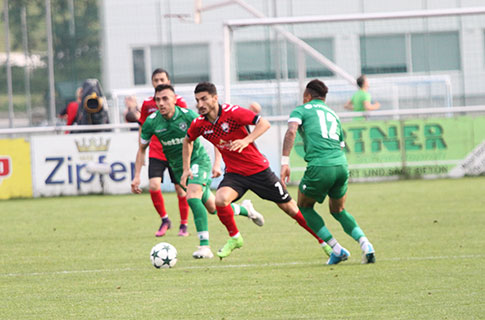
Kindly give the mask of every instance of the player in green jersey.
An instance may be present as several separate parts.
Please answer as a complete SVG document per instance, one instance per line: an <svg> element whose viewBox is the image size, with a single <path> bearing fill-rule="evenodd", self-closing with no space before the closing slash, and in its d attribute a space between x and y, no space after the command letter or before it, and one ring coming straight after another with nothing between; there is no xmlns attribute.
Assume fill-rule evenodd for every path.
<svg viewBox="0 0 485 320"><path fill-rule="evenodd" d="M372 99L370 93L368 92L369 86L368 78L364 75L360 75L356 80L359 90L353 94L352 98L345 104L344 108L350 110L357 112L360 112L376 110L380 108L380 103L378 102L372 103ZM365 117L356 117L355 120L365 120Z"/></svg>
<svg viewBox="0 0 485 320"><path fill-rule="evenodd" d="M347 259L350 255L349 251L341 246L325 226L324 220L314 209L315 202L322 203L327 195L329 196L329 207L331 215L341 224L345 232L359 243L363 253L363 263L375 263L375 253L372 245L356 222L353 216L344 209L349 174L347 161L343 150L344 144L343 130L338 115L324 103L328 89L323 82L316 79L308 83L304 92L303 99L304 104L295 108L290 115L288 122L288 127L284 140L281 164L281 180L286 183L290 178L289 155L293 146L297 131L302 137L307 165L304 175L299 185L298 205L307 223L317 235L329 244L334 250L326 264L336 264Z"/></svg>
<svg viewBox="0 0 485 320"><path fill-rule="evenodd" d="M135 164L135 175L131 185L133 193L141 193L140 184L140 172L145 158L146 150L153 134L159 139L163 147L164 152L175 178L175 183L180 186L180 178L183 172L182 153L182 143L188 128L193 120L199 115L191 110L175 106L176 99L173 87L169 85L160 85L155 88L154 99L159 110L148 117L142 127L139 146ZM216 214L215 198L210 189L212 164L205 149L198 139L194 143L194 148L191 159L193 176L188 182L187 193L187 200L193 213L200 246L193 254L193 258L213 258L209 243L209 237L207 215L206 208L211 214ZM264 220L262 216L254 210L251 203L244 205L233 204L234 213L248 217L258 225L262 225ZM215 165L220 166L220 155L216 154Z"/></svg>

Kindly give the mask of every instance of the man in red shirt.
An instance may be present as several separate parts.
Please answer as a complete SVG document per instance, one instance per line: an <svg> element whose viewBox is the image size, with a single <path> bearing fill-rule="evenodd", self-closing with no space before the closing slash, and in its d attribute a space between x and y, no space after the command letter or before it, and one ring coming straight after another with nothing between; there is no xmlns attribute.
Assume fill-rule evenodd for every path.
<svg viewBox="0 0 485 320"><path fill-rule="evenodd" d="M66 125L74 125L72 124L76 121L77 111L78 113L78 108L81 102L82 90L80 86L76 91L76 100L74 101L69 102L65 109L63 109L60 113L60 117L66 120ZM65 133L67 134L71 131L67 131Z"/></svg>
<svg viewBox="0 0 485 320"><path fill-rule="evenodd" d="M242 247L243 241L235 222L231 203L241 198L247 190L251 190L262 198L276 203L281 209L295 220L321 243L323 242L307 225L296 203L291 197L280 180L269 167L269 161L259 152L253 141L270 128L270 123L259 115L249 110L236 105L219 104L216 87L211 82L201 82L196 87L194 92L200 116L193 121L183 142L183 158L184 172L180 181L183 187L188 177L193 177L190 168L190 160L194 141L197 137L202 136L209 141L219 150L226 165L226 171L216 193L216 207L219 218L228 231L231 239L216 253L221 259L227 257L234 249ZM254 130L249 132L247 125L255 125Z"/></svg>
<svg viewBox="0 0 485 320"><path fill-rule="evenodd" d="M161 191L161 184L163 181L163 176L165 169L168 169L172 184L176 181L173 173L163 152L163 148L160 142L156 136L152 136L149 146L149 165L148 169L149 179L149 189L152 201L154 206L162 220L159 230L154 234L158 237L164 236L167 230L171 228L171 222L166 211L164 204L164 200ZM178 184L174 184L177 195L181 221L178 236L188 236L187 226L188 222L189 208L186 197L185 191ZM139 120L140 127L139 134L141 134L141 128L149 115L158 110L154 97L150 97L142 103L141 114ZM152 76L152 84L154 88L162 84L171 84L168 72L164 69L158 68L153 71ZM176 94L176 105L183 108L187 107L185 100L180 96Z"/></svg>

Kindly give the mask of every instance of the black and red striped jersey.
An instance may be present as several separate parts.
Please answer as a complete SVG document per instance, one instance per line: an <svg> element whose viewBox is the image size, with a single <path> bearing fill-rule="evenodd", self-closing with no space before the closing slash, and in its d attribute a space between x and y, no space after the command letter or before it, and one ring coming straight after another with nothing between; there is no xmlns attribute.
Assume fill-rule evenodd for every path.
<svg viewBox="0 0 485 320"><path fill-rule="evenodd" d="M247 126L257 124L260 118L260 116L249 110L236 105L223 104L219 106L219 113L217 118L213 124L204 116L200 116L193 121L186 134L190 140L195 140L197 137L202 136L213 144L220 151L226 166L226 172L230 172L240 174L244 176L252 175L262 171L269 167L269 161L264 157L253 143L249 144L241 153L229 150L231 143L236 140L245 138L249 133Z"/></svg>

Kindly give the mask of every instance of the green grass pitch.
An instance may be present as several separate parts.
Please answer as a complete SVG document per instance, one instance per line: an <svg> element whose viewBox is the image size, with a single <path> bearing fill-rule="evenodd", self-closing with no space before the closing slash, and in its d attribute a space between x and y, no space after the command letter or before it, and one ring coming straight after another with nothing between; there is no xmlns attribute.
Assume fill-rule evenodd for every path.
<svg viewBox="0 0 485 320"><path fill-rule="evenodd" d="M179 219L176 195L172 193L165 193L166 206L173 223L172 228L164 238L153 237L160 221L147 194L119 196L87 196L0 201L0 319L335 319L483 319L485 306L485 177L451 180L421 180L358 184L350 184L346 205L375 247L377 260L376 265L360 265L360 247L346 234L328 212L327 203L317 206L331 232L352 254L349 260L335 266L325 266L326 257L317 242L272 203L261 200L251 193L246 195L265 216L266 224L260 229L245 217L235 217L246 244L226 259L195 260L191 256L198 243L191 215L188 238L177 237ZM161 241L172 243L179 251L177 266L171 269L155 269L150 263L149 254L152 246ZM225 243L228 235L216 216L209 216L210 241L214 252ZM296 187L290 187L290 194L297 196Z"/></svg>

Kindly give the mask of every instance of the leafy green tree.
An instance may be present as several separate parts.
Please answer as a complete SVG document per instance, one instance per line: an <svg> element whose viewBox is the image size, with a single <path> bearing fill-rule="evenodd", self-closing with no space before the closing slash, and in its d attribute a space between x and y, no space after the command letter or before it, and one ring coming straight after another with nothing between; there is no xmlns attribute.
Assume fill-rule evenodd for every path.
<svg viewBox="0 0 485 320"><path fill-rule="evenodd" d="M62 109L67 101L74 98L76 88L87 78L101 78L100 48L101 34L99 15L99 0L72 1L73 6L71 11L68 0L51 0L51 7L54 59L54 69L57 94L57 109ZM21 16L22 7L26 7L27 19L28 50L30 54L40 55L46 66L47 62L46 12L44 0L9 0L9 20L11 52L23 52ZM42 96L41 103L46 105L46 99L48 95L47 68L43 67L33 70L31 78L31 89L33 97ZM23 69L15 66L12 70L14 82L13 87L15 95L23 95L25 91ZM0 35L0 51L5 51L4 29L3 12ZM6 99L1 99L1 96L6 94L5 86L0 84L0 109L6 110ZM6 84L6 77L5 66L1 66L0 83ZM22 109L21 105L15 108Z"/></svg>

